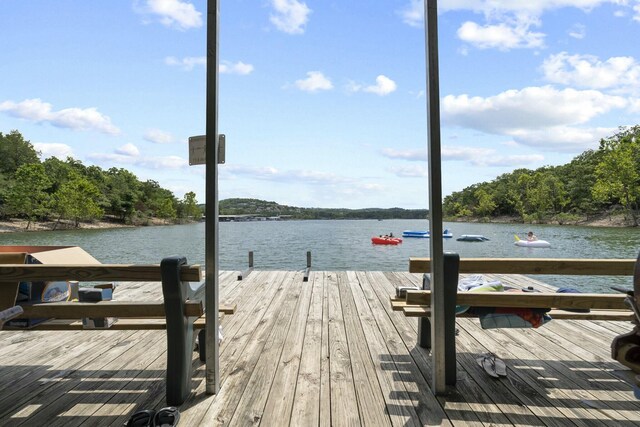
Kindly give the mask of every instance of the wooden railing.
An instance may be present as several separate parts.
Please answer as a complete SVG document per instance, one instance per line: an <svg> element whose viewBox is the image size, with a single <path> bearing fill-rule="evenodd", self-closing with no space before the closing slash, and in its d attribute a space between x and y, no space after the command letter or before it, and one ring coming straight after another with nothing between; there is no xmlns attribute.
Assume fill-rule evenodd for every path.
<svg viewBox="0 0 640 427"><path fill-rule="evenodd" d="M459 273L521 274L572 275L597 275L610 276L615 275L630 276L634 274L635 259L575 259L531 258L526 259L518 258L460 258ZM410 257L409 269L410 273L428 273L430 269L430 258L418 257Z"/></svg>

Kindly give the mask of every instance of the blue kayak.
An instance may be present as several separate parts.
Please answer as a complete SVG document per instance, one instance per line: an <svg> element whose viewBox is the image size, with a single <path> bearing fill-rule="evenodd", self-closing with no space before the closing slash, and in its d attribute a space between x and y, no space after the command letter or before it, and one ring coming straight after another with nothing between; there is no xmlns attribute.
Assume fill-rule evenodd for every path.
<svg viewBox="0 0 640 427"><path fill-rule="evenodd" d="M423 231L405 230L402 234L403 237L426 238L430 238L430 231ZM446 238L452 238L453 234L447 229L446 228L443 232L443 237Z"/></svg>

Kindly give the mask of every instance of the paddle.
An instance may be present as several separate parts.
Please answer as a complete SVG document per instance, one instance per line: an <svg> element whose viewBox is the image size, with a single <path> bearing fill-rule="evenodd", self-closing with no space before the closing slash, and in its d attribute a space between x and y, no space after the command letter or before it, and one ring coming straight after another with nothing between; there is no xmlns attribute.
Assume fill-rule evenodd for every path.
<svg viewBox="0 0 640 427"><path fill-rule="evenodd" d="M515 240L516 242L521 240L518 235L514 235Z"/></svg>

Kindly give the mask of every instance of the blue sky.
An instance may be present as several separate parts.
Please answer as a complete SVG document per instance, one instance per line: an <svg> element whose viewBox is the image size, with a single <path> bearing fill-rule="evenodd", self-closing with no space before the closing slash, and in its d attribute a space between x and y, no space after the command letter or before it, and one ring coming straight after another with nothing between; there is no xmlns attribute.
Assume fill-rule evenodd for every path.
<svg viewBox="0 0 640 427"><path fill-rule="evenodd" d="M303 207L427 207L425 74L422 0L337 1L291 0L220 0L220 89L219 128L227 137L226 165L220 166L219 198L252 197ZM85 164L129 169L142 180L153 179L179 196L193 190L204 203L204 166L188 166L188 136L205 134L206 0L0 0L0 133L17 129L47 158L72 156ZM441 0L439 23L443 172L444 195L517 169L563 164L589 148L597 148L599 139L614 133L619 126L640 124L640 0Z"/></svg>

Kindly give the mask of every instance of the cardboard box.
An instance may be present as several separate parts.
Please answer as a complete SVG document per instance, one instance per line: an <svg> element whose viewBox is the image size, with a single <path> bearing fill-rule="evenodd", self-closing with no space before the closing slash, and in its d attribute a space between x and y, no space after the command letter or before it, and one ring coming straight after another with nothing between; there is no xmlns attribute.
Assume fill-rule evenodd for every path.
<svg viewBox="0 0 640 427"><path fill-rule="evenodd" d="M0 254L19 253L26 253L25 264L48 264L52 265L75 264L99 264L101 263L79 247L75 246L0 246ZM71 300L79 284L75 282L65 281L45 281L43 282L20 282L15 299L15 304L63 301ZM28 319L13 319L6 323L9 326L28 328L47 319Z"/></svg>

